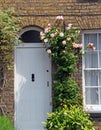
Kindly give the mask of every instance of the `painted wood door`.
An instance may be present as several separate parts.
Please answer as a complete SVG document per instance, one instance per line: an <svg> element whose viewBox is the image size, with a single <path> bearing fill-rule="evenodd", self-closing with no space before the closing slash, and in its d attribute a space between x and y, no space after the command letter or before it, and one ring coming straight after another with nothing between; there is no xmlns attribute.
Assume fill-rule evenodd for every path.
<svg viewBox="0 0 101 130"><path fill-rule="evenodd" d="M51 60L45 50L45 48L40 47L40 44L30 44L28 43L26 47L26 45L18 46L15 51L15 126L17 129L18 130L44 130L42 122L47 119L47 112L51 112Z"/></svg>

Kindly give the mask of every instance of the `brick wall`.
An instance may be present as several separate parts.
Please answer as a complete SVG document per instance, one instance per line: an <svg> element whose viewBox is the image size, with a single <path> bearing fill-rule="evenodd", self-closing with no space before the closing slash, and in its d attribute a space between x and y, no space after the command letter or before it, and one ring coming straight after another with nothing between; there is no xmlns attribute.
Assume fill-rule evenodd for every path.
<svg viewBox="0 0 101 130"><path fill-rule="evenodd" d="M65 16L66 23L71 22L76 26L80 27L80 29L84 29L101 28L101 0L100 0L97 2L88 2L87 1L88 0L59 0L59 3L58 1L50 0L40 0L42 1L34 0L1 0L0 2L1 9L2 7L2 6L6 8L10 7L14 7L16 13L22 17L22 21L23 26L25 26L31 24L31 25L35 24L40 26L43 27L50 21L53 21L54 17L60 14ZM95 0L91 0L89 1L93 1Z"/></svg>
<svg viewBox="0 0 101 130"><path fill-rule="evenodd" d="M4 8L13 7L17 15L17 16L21 18L21 26L22 28L26 26L32 25L36 25L41 27L44 28L48 23L53 21L57 15L63 15L65 19L65 24L71 23L75 26L79 27L81 30L90 29L100 29L101 27L101 0L59 0L60 1L54 0L12 0L0 0L0 8ZM4 89L4 92L2 92L3 98L3 102L6 106L6 109L4 106L4 110L12 117L13 117L14 109L14 91L14 86L13 81L14 83L13 76L13 72L11 71L8 72L10 73L6 73L7 80L6 81L6 85ZM79 73L78 77L77 81L78 80L80 85L82 84L81 82L82 78L81 73L81 68L80 68L78 73ZM96 130L101 129L101 123L98 122L98 125L97 123L95 124L96 128ZM87 2L88 1L90 2ZM12 75L12 78L11 76Z"/></svg>

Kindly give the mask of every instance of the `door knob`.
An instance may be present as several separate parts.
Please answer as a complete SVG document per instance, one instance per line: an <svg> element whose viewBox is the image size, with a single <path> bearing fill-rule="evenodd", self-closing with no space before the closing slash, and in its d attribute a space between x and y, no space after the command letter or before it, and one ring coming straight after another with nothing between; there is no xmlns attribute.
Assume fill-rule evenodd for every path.
<svg viewBox="0 0 101 130"><path fill-rule="evenodd" d="M35 80L35 75L33 73L31 77L32 81L33 83Z"/></svg>

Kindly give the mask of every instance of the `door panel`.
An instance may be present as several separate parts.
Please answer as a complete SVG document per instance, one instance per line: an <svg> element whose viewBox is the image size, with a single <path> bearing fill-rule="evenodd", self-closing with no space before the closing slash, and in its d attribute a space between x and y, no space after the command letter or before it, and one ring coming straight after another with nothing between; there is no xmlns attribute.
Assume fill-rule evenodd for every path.
<svg viewBox="0 0 101 130"><path fill-rule="evenodd" d="M50 104L51 100L51 60L46 52L44 48L31 48L25 47L27 48L21 47L17 47L15 51L15 125L18 130L43 130L43 126L42 122L47 119L47 112L51 112L51 108ZM33 82L32 79L32 78L34 78Z"/></svg>

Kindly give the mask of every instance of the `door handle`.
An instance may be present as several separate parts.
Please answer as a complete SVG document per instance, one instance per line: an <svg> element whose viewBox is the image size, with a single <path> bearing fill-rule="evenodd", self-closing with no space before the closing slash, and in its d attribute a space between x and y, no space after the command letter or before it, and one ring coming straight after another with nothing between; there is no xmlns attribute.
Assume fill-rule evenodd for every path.
<svg viewBox="0 0 101 130"><path fill-rule="evenodd" d="M49 87L49 81L47 81L47 87Z"/></svg>
<svg viewBox="0 0 101 130"><path fill-rule="evenodd" d="M36 81L35 80L35 75L33 73L31 76L32 82Z"/></svg>

